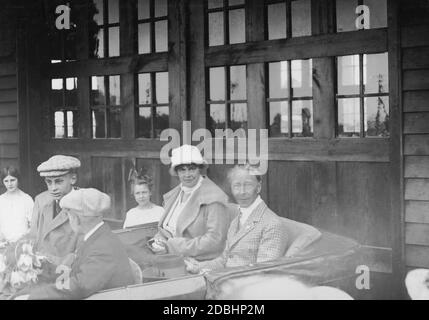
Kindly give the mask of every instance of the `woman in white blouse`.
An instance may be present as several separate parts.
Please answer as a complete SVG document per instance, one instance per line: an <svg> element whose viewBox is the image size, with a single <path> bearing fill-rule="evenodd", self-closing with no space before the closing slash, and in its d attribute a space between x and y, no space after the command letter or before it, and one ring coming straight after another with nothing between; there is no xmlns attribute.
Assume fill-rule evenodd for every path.
<svg viewBox="0 0 429 320"><path fill-rule="evenodd" d="M32 198L27 194L20 190L18 186L20 177L19 171L13 167L7 167L2 169L0 174L1 180L7 191L0 196L0 241L15 242L28 232L29 230L34 202Z"/></svg>
<svg viewBox="0 0 429 320"><path fill-rule="evenodd" d="M152 179L148 176L140 176L136 175L132 180L131 185L131 190L138 205L134 208L130 209L127 213L123 228L125 228L148 223L157 222L159 221L164 212L163 207L158 206L151 202Z"/></svg>

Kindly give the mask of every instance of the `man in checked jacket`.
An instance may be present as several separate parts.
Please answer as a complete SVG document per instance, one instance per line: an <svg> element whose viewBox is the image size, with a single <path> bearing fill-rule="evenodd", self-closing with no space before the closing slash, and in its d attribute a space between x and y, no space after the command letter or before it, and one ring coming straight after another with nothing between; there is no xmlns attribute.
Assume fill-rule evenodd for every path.
<svg viewBox="0 0 429 320"><path fill-rule="evenodd" d="M267 261L274 260L284 255L287 245L287 234L283 223L280 217L270 210L259 195L261 188L261 176L257 169L248 164L244 165L236 165L228 174L228 178L231 184L231 191L239 206L239 213L232 222L228 231L225 250L220 256L212 260L200 262L188 257L185 261L189 272L196 273L202 270L213 270L228 267L242 266Z"/></svg>

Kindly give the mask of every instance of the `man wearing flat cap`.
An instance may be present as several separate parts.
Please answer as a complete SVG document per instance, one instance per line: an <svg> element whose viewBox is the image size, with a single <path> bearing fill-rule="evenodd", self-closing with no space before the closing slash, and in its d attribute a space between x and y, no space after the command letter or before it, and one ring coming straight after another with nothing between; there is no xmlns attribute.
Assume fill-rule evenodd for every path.
<svg viewBox="0 0 429 320"><path fill-rule="evenodd" d="M29 294L28 299L83 299L99 291L134 284L134 279L130 263L124 247L118 238L102 220L103 213L110 209L110 197L96 189L90 188L76 190L63 197L60 201L60 205L67 216L72 230L83 237L83 241L76 252L70 271L57 278L57 283L37 285L27 290ZM21 291L18 295L25 294Z"/></svg>
<svg viewBox="0 0 429 320"><path fill-rule="evenodd" d="M36 196L33 212L29 237L35 239L36 250L50 257L54 264L59 264L64 257L75 251L79 240L77 235L73 232L68 221L67 214L61 210L60 201L63 197L73 191L77 180L77 170L81 165L79 160L71 156L55 155L38 166L37 170L42 178L44 178L48 190Z"/></svg>

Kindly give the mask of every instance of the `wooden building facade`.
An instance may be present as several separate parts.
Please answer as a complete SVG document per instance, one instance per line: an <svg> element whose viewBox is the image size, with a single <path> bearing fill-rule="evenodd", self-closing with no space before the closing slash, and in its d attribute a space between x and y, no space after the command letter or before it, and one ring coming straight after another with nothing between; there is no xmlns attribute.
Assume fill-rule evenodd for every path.
<svg viewBox="0 0 429 320"><path fill-rule="evenodd" d="M18 164L23 174L23 188L34 196L45 188L36 171L37 165L53 154L74 155L82 161L78 185L96 187L112 195L114 206L109 220L122 221L127 209L134 205L129 191L128 172L133 166L147 170L154 178L153 200L160 205L163 193L176 183L168 174L168 167L159 162L160 151L165 142L159 140L160 131L169 127L181 130L183 120L191 120L192 129L269 129L269 167L264 182L263 197L272 209L280 215L356 239L365 246L371 272L371 290L356 290L355 296L391 298L402 295L401 285L407 267L429 267L429 68L427 31L429 27L427 1L363 0L188 0L70 1L71 29L58 30L56 9L63 1L4 1L0 13L0 166ZM228 192L225 174L228 165L212 165L207 174ZM361 29L359 16L366 12L355 8L363 5L369 7L370 24Z"/></svg>

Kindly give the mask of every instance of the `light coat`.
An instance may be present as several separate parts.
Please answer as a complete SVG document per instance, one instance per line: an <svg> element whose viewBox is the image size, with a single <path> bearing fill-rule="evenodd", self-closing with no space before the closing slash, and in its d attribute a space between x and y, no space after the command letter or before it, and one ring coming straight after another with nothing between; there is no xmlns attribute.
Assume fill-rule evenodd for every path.
<svg viewBox="0 0 429 320"><path fill-rule="evenodd" d="M45 299L83 299L99 291L114 288L122 287L134 284L134 279L130 263L124 247L117 236L113 234L110 228L107 224L103 224L100 228L95 231L79 248L76 253L76 258L71 266L69 281L69 288L65 287L59 289L56 284L37 285L31 289L29 299L34 299L38 300ZM63 272L62 276L66 275Z"/></svg>
<svg viewBox="0 0 429 320"><path fill-rule="evenodd" d="M228 267L243 266L260 262L274 260L284 255L287 247L288 239L286 230L281 218L268 208L265 202L261 202L254 210L243 225L239 229L239 215L232 221L229 229L225 249L219 257L211 261L201 262L200 268L213 270Z"/></svg>
<svg viewBox="0 0 429 320"><path fill-rule="evenodd" d="M159 233L154 237L161 237L167 239L167 244L168 252L192 257L198 260L208 260L218 256L224 250L227 231L232 219L232 212L227 202L229 197L213 182L209 178L205 177L200 187L196 190L188 201L183 210L178 218L176 228L176 234L172 235L167 231L162 228L163 223L172 207L181 190L179 185L164 195L164 205L165 211L159 222Z"/></svg>
<svg viewBox="0 0 429 320"><path fill-rule="evenodd" d="M59 257L63 257L75 251L80 240L77 234L75 234L71 228L67 214L62 210L54 219L55 200L48 191L46 191L36 196L33 212L29 237L34 239L36 242L36 250L44 254L49 254Z"/></svg>

